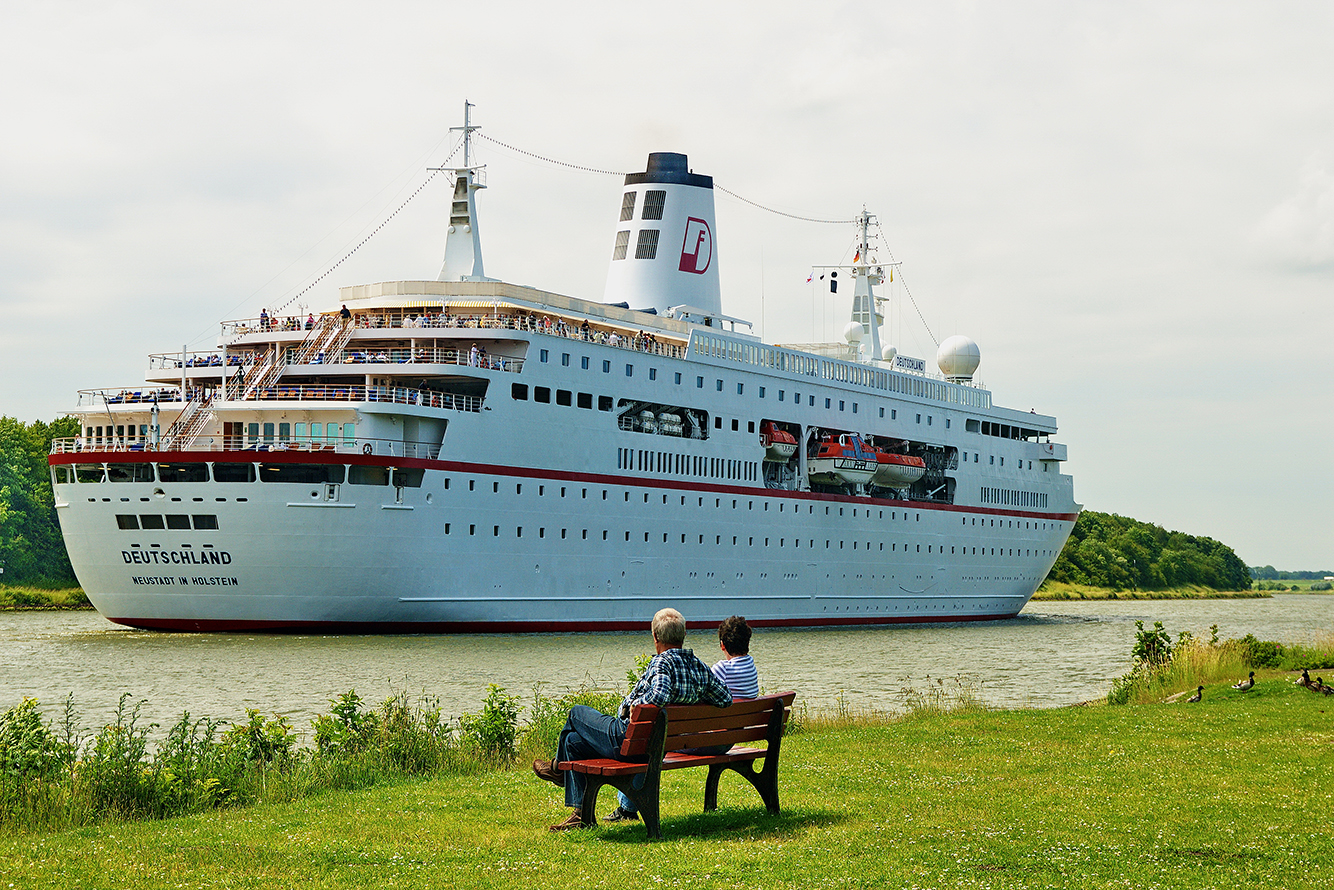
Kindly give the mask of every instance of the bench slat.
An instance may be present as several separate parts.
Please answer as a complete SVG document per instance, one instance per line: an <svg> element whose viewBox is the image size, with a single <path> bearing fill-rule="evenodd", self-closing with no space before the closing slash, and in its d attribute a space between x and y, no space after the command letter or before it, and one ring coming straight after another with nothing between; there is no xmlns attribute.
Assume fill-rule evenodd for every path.
<svg viewBox="0 0 1334 890"><path fill-rule="evenodd" d="M731 763L757 759L766 755L768 749L758 748L734 748L723 755L687 755L675 752L668 754L664 760L661 769L666 770L710 765L717 763ZM628 762L608 758L559 763L560 768L593 775L608 776L634 775L646 772L648 768L647 764Z"/></svg>
<svg viewBox="0 0 1334 890"><path fill-rule="evenodd" d="M770 695L748 700L744 699L734 700L732 706L722 709L707 704L693 705L668 705L670 718L676 720L705 718L717 714L720 710L732 713L758 713L770 711L775 700L783 699L785 707L790 707L796 693L784 693L777 695ZM633 706L630 721L635 722L643 719L651 722L656 713L657 706L642 704Z"/></svg>
<svg viewBox="0 0 1334 890"><path fill-rule="evenodd" d="M713 732L702 732L678 735L669 735L666 740L666 750L670 752L686 748L694 748L765 740L769 735L767 727L750 727L746 728ZM622 744L621 756L642 759L648 752L648 740L633 740Z"/></svg>

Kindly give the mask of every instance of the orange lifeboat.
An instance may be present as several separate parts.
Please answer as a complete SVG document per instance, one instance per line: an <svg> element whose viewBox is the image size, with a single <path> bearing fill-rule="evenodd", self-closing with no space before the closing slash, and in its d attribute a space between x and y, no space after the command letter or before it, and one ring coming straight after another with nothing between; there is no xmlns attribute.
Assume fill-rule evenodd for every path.
<svg viewBox="0 0 1334 890"><path fill-rule="evenodd" d="M761 425L760 438L761 443L766 450L765 461L787 462L797 450L798 444L796 437L782 428L775 427L771 421L763 421Z"/></svg>
<svg viewBox="0 0 1334 890"><path fill-rule="evenodd" d="M901 454L893 454L877 449L877 469L870 483L874 486L897 489L907 488L920 479L926 473L926 466L923 458Z"/></svg>
<svg viewBox="0 0 1334 890"><path fill-rule="evenodd" d="M866 445L859 436L852 434L842 434L836 437L826 437L819 443L818 452L808 461L809 476L814 483L861 485L870 481L877 471L878 465L876 452Z"/></svg>

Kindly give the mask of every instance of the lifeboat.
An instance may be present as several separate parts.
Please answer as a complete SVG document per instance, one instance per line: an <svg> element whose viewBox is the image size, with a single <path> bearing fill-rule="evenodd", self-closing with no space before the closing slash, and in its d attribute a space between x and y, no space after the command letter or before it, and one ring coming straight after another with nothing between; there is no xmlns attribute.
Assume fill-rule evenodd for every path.
<svg viewBox="0 0 1334 890"><path fill-rule="evenodd" d="M925 461L919 457L901 454L893 454L877 449L877 469L870 483L874 486L897 489L907 488L920 479L926 472Z"/></svg>
<svg viewBox="0 0 1334 890"><path fill-rule="evenodd" d="M837 438L827 437L820 442L817 452L808 462L808 471L811 481L829 484L864 485L873 478L878 468L877 454L855 434L840 434Z"/></svg>
<svg viewBox="0 0 1334 890"><path fill-rule="evenodd" d="M787 462L795 453L798 446L797 439L790 433L783 429L775 427L771 421L765 421L761 423L760 440L766 451L765 461Z"/></svg>

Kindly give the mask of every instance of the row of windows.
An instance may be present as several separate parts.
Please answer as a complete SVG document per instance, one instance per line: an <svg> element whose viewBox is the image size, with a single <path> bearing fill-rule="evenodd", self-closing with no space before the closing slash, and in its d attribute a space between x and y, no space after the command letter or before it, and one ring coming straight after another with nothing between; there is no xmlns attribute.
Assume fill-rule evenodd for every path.
<svg viewBox="0 0 1334 890"><path fill-rule="evenodd" d="M981 503L1017 507L1046 508L1048 504L1048 497L1047 493L1019 490L1005 489L983 486L980 490Z"/></svg>
<svg viewBox="0 0 1334 890"><path fill-rule="evenodd" d="M753 482L758 480L759 468L758 462L628 448L617 448L617 470L624 470L727 480Z"/></svg>
<svg viewBox="0 0 1334 890"><path fill-rule="evenodd" d="M778 538L776 542L770 537L734 536L730 536L731 546L771 547L814 550L819 549L888 552L944 554L946 545L928 544L924 552L921 544L905 543L901 551L897 542L890 542L890 551L885 550L885 542L824 539L822 549L816 539L804 539L808 542L804 546L801 538ZM1029 548L986 547L949 545L950 555L969 555L1021 557L1050 556L1054 551ZM705 545L709 536L661 533L661 543L666 544L679 536L679 544ZM528 528L528 533L542 539L546 538L547 527ZM571 536L573 530L561 528L552 532L562 541ZM643 544L656 541L657 533L642 532ZM601 529L600 541L613 540L610 530ZM714 534L714 546L725 546L725 536ZM525 537L525 526L515 526L514 538ZM493 525L490 530L493 537L501 537L501 526ZM589 540L589 529L579 529L579 540ZM632 542L632 531L621 532L623 542ZM469 524L467 535L476 536L478 525ZM444 535L452 534L452 523L444 523ZM633 533L637 544L639 533ZM594 530L595 540L600 530Z"/></svg>
<svg viewBox="0 0 1334 890"><path fill-rule="evenodd" d="M209 514L200 515L172 514L117 514L116 519L118 528L122 530L191 530L215 530L219 529L217 516Z"/></svg>
<svg viewBox="0 0 1334 890"><path fill-rule="evenodd" d="M322 444L356 446L355 423L344 424L316 422L310 423L269 422L265 423L226 423L225 435L234 441L242 438L244 426L244 437L248 445L283 443ZM115 441L130 442L146 440L148 436L148 424L119 424L85 427L85 438L95 445L110 444Z"/></svg>
<svg viewBox="0 0 1334 890"><path fill-rule="evenodd" d="M57 484L70 482L87 483L120 482L206 483L212 481L223 483L294 483L301 484L348 483L358 485L393 485L397 487L422 487L425 469L356 465L333 465L294 463L215 463L191 462L183 463L76 464L53 467L54 480Z"/></svg>

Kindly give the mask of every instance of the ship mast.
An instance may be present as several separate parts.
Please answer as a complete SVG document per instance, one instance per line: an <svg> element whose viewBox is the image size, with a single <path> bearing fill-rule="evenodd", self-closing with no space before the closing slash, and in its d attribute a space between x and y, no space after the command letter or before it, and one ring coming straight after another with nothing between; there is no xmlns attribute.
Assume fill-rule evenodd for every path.
<svg viewBox="0 0 1334 890"><path fill-rule="evenodd" d="M854 277L854 292L851 317L851 321L862 326L862 335L858 344L858 360L864 362L876 362L882 359L879 329L883 319L877 312L873 286L882 282L883 278L878 268L873 267L870 256L869 229L875 218L864 209L855 220L858 230L858 247L852 266Z"/></svg>
<svg viewBox="0 0 1334 890"><path fill-rule="evenodd" d="M444 261L438 280L445 281L488 281L484 272L475 200L476 191L485 187L485 165L473 166L470 135L479 128L471 124L470 111L474 104L465 101L464 124L449 131L463 133L463 165L455 168L429 168L438 172L453 172L455 179L447 232Z"/></svg>

